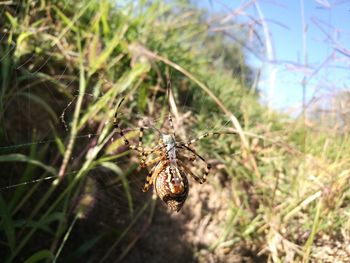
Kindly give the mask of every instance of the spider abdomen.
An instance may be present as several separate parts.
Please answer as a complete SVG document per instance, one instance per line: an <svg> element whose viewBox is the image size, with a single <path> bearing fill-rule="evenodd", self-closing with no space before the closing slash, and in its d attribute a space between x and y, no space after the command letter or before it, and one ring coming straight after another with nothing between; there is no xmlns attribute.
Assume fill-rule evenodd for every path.
<svg viewBox="0 0 350 263"><path fill-rule="evenodd" d="M165 202L167 206L173 210L178 212L182 207L188 195L189 189L188 180L186 174L180 169L174 165L168 165L164 170L160 172L158 176L154 180L154 186L157 194L161 200Z"/></svg>

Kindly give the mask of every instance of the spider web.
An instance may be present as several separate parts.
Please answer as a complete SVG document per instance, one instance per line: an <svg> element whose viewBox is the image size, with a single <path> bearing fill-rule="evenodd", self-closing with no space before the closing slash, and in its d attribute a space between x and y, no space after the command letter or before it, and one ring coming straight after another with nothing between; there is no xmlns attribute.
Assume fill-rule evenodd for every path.
<svg viewBox="0 0 350 263"><path fill-rule="evenodd" d="M92 185L93 190L89 189L89 193L94 199L86 209L84 217L89 221L94 220L94 214L107 215L106 218L115 218L115 223L105 219L98 221L103 227L112 229L117 226L126 224L125 219L121 219L118 215L130 213L130 203L125 194L125 189L123 183L119 180L117 175L98 166L90 171L85 183L87 185ZM36 174L31 177L36 179L14 181L6 180L11 177L2 177L0 188L0 194L6 198L12 196L17 191L28 191L38 186L38 194L34 194L30 202L36 201L44 190L43 189L48 188L58 179L58 175L51 175L42 177L42 173L36 168ZM132 161L127 159L112 161L124 170L134 162L133 172L129 173L128 179L134 210L142 206L147 198L151 198L151 192L146 194L141 191L144 184L147 172L146 170L138 171L136 153L131 153ZM58 137L51 137L47 135L42 140L30 141L9 145L4 145L0 146L0 152L8 154L15 154L19 152L29 152L32 147L39 149L56 143ZM196 133L189 133L183 125L184 132L180 140L184 141L197 137L205 132L221 130L208 123L206 129L198 134ZM98 133L79 134L76 138L76 143L86 143L102 135ZM203 174L207 165L198 159L188 167L196 174ZM134 119L140 119L144 123L148 123L155 126L164 121L162 118L150 118L144 115L133 115ZM150 130L146 130L145 135L145 146L149 147L155 145L157 141L154 131ZM189 111L188 106L182 105L178 109L181 115L185 111ZM66 177L73 177L77 175L78 171L67 171ZM74 202L78 202L83 198L86 187L81 190L79 199ZM78 157L79 153L73 153L71 159L73 161ZM78 238L78 234L73 234L70 240L74 240ZM74 204L70 214L75 215L75 205ZM65 129L64 124L61 124L63 132L69 133ZM66 109L66 106L62 108L62 115ZM207 154L199 153L207 159ZM189 178L191 184L197 183ZM63 142L66 136L60 137ZM161 132L169 132L167 128ZM28 111L30 115L31 108L29 106ZM27 129L27 133L30 134L31 130ZM125 127L126 130L130 130L130 127ZM132 130L138 127L131 127ZM161 207L166 210L165 206ZM73 103L70 107L74 107ZM181 131L180 127L177 131ZM118 134L113 137L118 137ZM60 191L63 191L63 186ZM16 176L13 178L20 178ZM209 177L213 175L209 174Z"/></svg>
<svg viewBox="0 0 350 263"><path fill-rule="evenodd" d="M42 146L55 143L58 139L53 137L54 138L46 138L41 140L24 142L16 144L4 145L0 145L0 153L15 154L22 150L27 150L31 147L36 146ZM215 132L224 130L229 122L228 119L225 124L218 129L217 124L208 123L205 130L198 134L190 134L190 132L186 131L186 126L176 130L181 132L175 136L180 137L179 142L185 142L195 138L207 132ZM37 183L44 181L52 181L58 178L58 175L54 175L18 183L3 183L0 187L0 192L7 191L14 188ZM142 124L147 124L144 126L158 126L160 122L164 122L164 119L160 117L158 119L154 118L150 118L144 115L136 114L132 117L140 120ZM149 147L154 147L157 143L159 136L154 130L146 130L144 138L146 142L144 146ZM76 137L77 142L84 141L88 141L101 135L100 133L90 133L86 134L77 135ZM62 111L61 118L61 129L68 129L66 122L64 119L65 112L71 104L72 100ZM187 114L181 113L185 111L190 114L190 108L184 104L178 107L180 114L185 115ZM161 133L171 133L170 128L169 127L161 129ZM136 130L138 127L129 128L123 127L126 131ZM130 181L131 184L138 183L143 180L134 179L134 181ZM116 164L128 163L128 161L115 161ZM73 175L77 173L77 171L71 171L66 174L69 175ZM62 137L60 138L63 142L66 137ZM32 133L28 128L27 133ZM27 99L29 106L31 102ZM27 111L31 111L30 106ZM89 96L93 94L85 94ZM204 93L201 97L205 97ZM181 126L181 124L177 124L177 126ZM70 130L66 130L67 134ZM121 187L120 183L117 187ZM74 159L73 155L72 159Z"/></svg>
<svg viewBox="0 0 350 263"><path fill-rule="evenodd" d="M4 115L5 122L12 125L5 127L10 132L8 141L13 143L7 142L0 146L1 155L11 156L15 159L25 155L30 155L31 151L39 152L48 148L56 149L59 141L66 145L70 130L69 126L76 103L75 98L68 102L55 94L47 84L43 82L41 96L50 98L57 112L61 112L58 123L60 134L56 135L52 134L52 129L48 129L49 121L39 123L39 128L35 127L36 118L43 120L50 117L40 111L33 101L33 97L27 97L39 94L29 87L27 91L28 95L14 101ZM107 228L112 228L119 224L126 224L126 218L119 219L117 215L130 213L130 202L125 193L125 185L117 175L101 166L91 169L75 202L81 202L87 190L93 199L84 216L88 220L95 220L95 214L112 214L109 220L101 220L97 222ZM31 198L27 200L29 204L37 202L47 189L59 179L57 175L47 175L39 168L31 172L31 178L17 174L19 170L26 174L26 166L21 162L18 166L16 162L2 162L2 175L0 181L0 194L5 200L9 200L19 192L35 191ZM208 122L197 131L191 131L191 126L196 126L196 113L187 104L189 96L187 92L183 98L175 98L175 106L170 109L176 112L173 117L176 133L180 141L186 141L197 137L207 132L224 130L228 122L224 116L220 122ZM114 160L113 163L125 171L134 163L127 175L127 179L131 193L134 211L143 206L145 199L151 198L151 193L145 194L141 192L147 174L147 170L140 171L137 167L136 153L130 153L130 159L126 158ZM167 121L167 112L165 118L161 116L132 113L130 117L147 125L161 128L162 133L170 132ZM83 132L76 136L76 144L86 144L100 137L101 133ZM154 130L150 129L145 131L145 146L153 146L158 142ZM51 60L51 56L41 56L41 64L28 73L34 75L44 69ZM197 159L189 168L196 174L203 174L206 164ZM35 56L32 55L18 65L14 74L15 82L20 80L16 73L27 66ZM197 99L197 111L206 108L207 97L203 92ZM79 92L73 85L74 79L65 82L65 86L75 95ZM70 178L77 176L79 169L66 171L65 177ZM65 65L57 77L58 81L63 80L68 69ZM73 162L80 157L80 152L73 151L69 161ZM73 204L67 217L69 218L76 213L75 209L77 205ZM88 103L89 98L93 98L95 94L85 93L84 102ZM63 192L68 183L63 182L57 190ZM1 62L10 55L11 50L0 59ZM128 130L137 129L136 125L132 127L122 127ZM199 152L203 157L208 158L208 154ZM78 234L74 233L72 239L78 238ZM196 183L193 179L190 184ZM55 164L59 166L60 160ZM22 213L28 213L25 209ZM113 138L120 136L116 134ZM28 223L24 222L24 226Z"/></svg>
<svg viewBox="0 0 350 263"><path fill-rule="evenodd" d="M63 137L50 137L50 131L46 134L42 135L43 139L34 141L29 140L25 142L14 144L0 145L0 152L7 154L16 154L20 152L29 152L31 147L38 148L56 144L58 138L63 142L69 133L66 113L74 108L74 99L65 105L61 105L60 125L63 132ZM175 126L176 134L180 141L185 142L207 132L214 131L219 131L225 129L226 125L221 126L219 129L214 122L208 122L203 130L199 133L191 133L186 126L186 118L193 117L192 109L187 106L187 95L183 100L182 105L176 105L177 115L178 119L173 115L173 121ZM99 189L96 193L96 198L100 199L100 203L105 204L110 207L110 200L107 201L105 196L101 192L111 184L117 193L113 197L114 201L121 207L127 207L128 203L123 195L119 194L122 192L123 186L121 182L117 183L113 183L115 175L110 173L107 175L101 175L100 167L95 167L92 171L92 175L90 176L95 183L99 181L98 185ZM32 185L44 183L49 184L58 179L58 175L51 175L42 177L39 171L34 179L28 180L11 181L11 177L2 177L0 188L0 193L7 195L11 195L11 191L15 191L18 188L30 187ZM137 123L153 127L157 126L161 128L161 133L171 133L167 118L159 116L156 118L141 114L134 114L130 117L141 121ZM146 147L155 146L160 136L153 130L146 130L144 139ZM77 135L76 140L78 144L87 142L99 137L101 133L89 133ZM129 186L141 189L146 177L138 175L128 179ZM203 174L206 166L203 162L198 159L188 167L196 174ZM29 98L25 98L23 105L27 105L26 114L31 116L32 106L32 102ZM27 126L27 122L23 120L25 133L31 135L32 131L31 127ZM117 165L127 165L131 162L128 160L119 161L113 161ZM198 102L205 108L205 102L201 102L205 98L205 94L202 94ZM75 176L79 170L67 172L66 176ZM126 131L135 130L139 127L123 127ZM71 160L73 160L77 157L78 153L73 153ZM94 95L86 92L85 97L92 97ZM66 67L62 72L61 77L65 73ZM50 93L49 86L45 92ZM45 63L51 58L47 58L44 63ZM94 174L95 169L99 174ZM72 81L66 86L69 87ZM19 124L23 121L19 119ZM119 136L117 133L114 138ZM137 155L132 153L130 154L135 156ZM138 161L134 159L135 164ZM21 67L25 64L24 62Z"/></svg>
<svg viewBox="0 0 350 263"><path fill-rule="evenodd" d="M69 132L66 117L66 113L74 108L74 98L67 104L66 102L62 103L52 91L46 83L42 83L45 89L41 92L47 95L54 102L56 107L61 113L60 118L61 136L51 136L49 128L46 133L39 135L42 138L36 139L32 137L34 133L30 118L41 113L37 108L33 106L33 102L29 97L24 97L18 102L18 107L11 107L4 118L17 119L11 122L16 124L15 130L21 130L18 134L15 133L10 136L19 137L11 141L17 141L17 143L0 145L0 152L3 154L15 154L23 152L29 152L32 147L37 148L43 147L47 145L55 145L58 139L64 142ZM196 123L193 119L186 123L186 118L194 117L194 109L187 106L189 97L189 93L185 93L181 98L175 98L175 108L171 110L176 112L174 120L178 136L184 141L195 138L206 132L215 131L219 131L225 129L228 122L227 118L223 116L220 124L213 122L207 122L205 126L201 129L200 133L191 133L189 127L186 127L189 122ZM38 176L34 176L35 179L14 182L10 180L6 180L10 177L4 176L0 182L0 193L12 191L17 188L35 184L47 181L53 181L57 179L56 175L41 177L39 172ZM152 117L134 114L130 116L136 118L155 126L164 121L160 116L156 117ZM50 62L52 56L41 56L41 64L27 73L34 75L44 69L46 65ZM100 133L88 133L77 135L76 139L78 143L91 140L101 135ZM200 95L197 99L197 105L201 106L196 110L200 112L202 108L206 108L207 95L200 91ZM34 54L29 56L16 67L17 71L26 67L32 61ZM143 184L144 178L133 178L129 180L129 184L136 184L139 188ZM65 82L66 88L77 94L79 91L72 86L74 79ZM68 67L64 66L56 79L59 81L65 77ZM7 59L16 46L12 45L5 55L0 58L0 62ZM27 94L37 95L29 86ZM96 95L91 93L86 93L84 97L93 97ZM73 153L71 160L75 160L79 153ZM151 140L155 138L154 134L147 135L147 132L145 138L148 143L147 136L151 136ZM5 8L0 8L0 15L4 15ZM198 162L195 166L202 167L204 163ZM69 171L68 175L74 175L77 171ZM15 70L14 79L18 80L17 73ZM5 40L5 34L1 37L0 41ZM48 123L41 123L44 128ZM10 132L12 127L6 127ZM121 164L122 161L117 161L116 164ZM122 187L120 183L115 187ZM21 117L27 115L26 119ZM168 127L165 132L169 131ZM121 200L124 198L117 197ZM180 99L182 103L179 103Z"/></svg>
<svg viewBox="0 0 350 263"><path fill-rule="evenodd" d="M182 104L177 104L180 98L174 98L174 103L171 109L177 137L179 141L184 142L197 137L207 132L216 132L224 130L229 123L228 119L223 114L220 122L207 122L200 132L193 132L190 127L186 127L189 123L193 126L196 122L194 108L189 107L187 104L189 97L187 92L181 99ZM27 135L25 139L19 138L24 141L20 143L0 145L0 152L7 154L16 154L22 151L29 151L31 147L40 147L53 144L59 139L63 142L69 134L69 130L66 118L67 112L74 109L76 95L74 98L66 104L58 103L58 100L53 99L61 110L61 113L59 117L61 129L63 132L63 137L50 137L50 131L42 135L43 139L33 140L29 138L33 133L33 129L28 124L28 120L18 119L18 124L21 131ZM1 181L0 189L0 193L9 192L19 187L23 187L43 182L50 181L52 182L58 179L58 175L41 177L39 172L38 176L34 176L35 179L16 182L6 181L7 177ZM161 133L171 133L168 121L164 116L152 117L142 114L132 114L130 118L140 120L138 124L154 127L156 126L161 127ZM80 134L76 136L77 143L84 142L97 138L102 134L99 133L89 133L85 134ZM24 98L20 105L24 108L27 115L31 116L32 112L38 110L33 107L33 102L28 98ZM146 130L145 137L146 144L156 145L159 136L156 136L154 130ZM195 110L199 113L202 108L206 108L207 97L205 93L201 92L196 104L201 106ZM197 160L190 166L192 171L203 173L205 165L202 161ZM134 184L141 189L145 178L129 178L129 184ZM29 74L33 75L41 70L50 61L51 57L43 57L42 63L39 67ZM80 91L71 87L73 80L66 83L66 87L77 93ZM24 67L33 58L30 57L16 68L18 69ZM45 89L44 93L54 97L50 88L44 84ZM61 80L66 72L67 66L62 69L57 80ZM125 197L117 196L118 201L125 203ZM90 97L96 96L91 93L84 93L85 98ZM125 160L115 162L117 165L130 162ZM23 112L21 115L15 112L8 115L13 116L23 116ZM75 175L78 171L69 171L67 175ZM73 160L77 157L78 153L73 153L71 159ZM137 127L122 127L128 130L133 129L137 129ZM122 182L114 186L122 189ZM10 54L7 54L0 59L3 60ZM30 88L28 94L32 93ZM95 171L100 167L95 167Z"/></svg>

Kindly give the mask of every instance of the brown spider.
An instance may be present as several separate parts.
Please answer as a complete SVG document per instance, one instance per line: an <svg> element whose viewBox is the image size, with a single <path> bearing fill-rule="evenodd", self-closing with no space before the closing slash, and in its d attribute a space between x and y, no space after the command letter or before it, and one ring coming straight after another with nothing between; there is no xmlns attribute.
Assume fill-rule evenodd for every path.
<svg viewBox="0 0 350 263"><path fill-rule="evenodd" d="M113 127L118 130L120 135L124 140L124 144L128 146L129 148L138 151L140 158L140 166L144 168L153 166L150 170L143 188L143 192L148 191L150 186L153 184L156 192L160 199L165 202L165 204L173 210L178 212L184 204L188 195L189 187L187 175L189 175L201 184L205 182L211 167L190 145L208 136L222 134L217 132L206 133L200 137L190 140L185 143L176 141L175 137L175 133L172 121L172 117L170 111L169 112L168 120L173 132L172 134L166 134L161 132L155 128L160 133L160 139L158 145L149 149L145 149L142 142L144 129L149 127L139 127L139 141L138 145L131 145L127 138L125 136L123 131L120 127L117 116L118 110L124 99L123 98L117 107L113 122ZM192 162L196 160L198 158L206 164L206 170L204 174L201 178L197 177L185 164L186 161ZM156 158L149 160L146 159L152 154L156 155ZM188 156L184 155L184 152L188 152L192 154L192 156Z"/></svg>

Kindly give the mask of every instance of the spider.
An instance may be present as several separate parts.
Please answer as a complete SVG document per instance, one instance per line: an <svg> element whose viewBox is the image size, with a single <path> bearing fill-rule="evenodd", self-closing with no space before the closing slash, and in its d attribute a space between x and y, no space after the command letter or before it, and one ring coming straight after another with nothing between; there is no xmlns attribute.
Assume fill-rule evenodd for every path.
<svg viewBox="0 0 350 263"><path fill-rule="evenodd" d="M118 120L118 110L124 99L124 97L117 106L113 121L114 130L118 130L120 135L123 139L126 146L138 152L140 159L140 165L142 168L151 167L147 176L145 184L143 188L143 192L147 192L153 183L157 196L173 211L179 212L183 206L187 198L189 190L189 185L187 177L189 175L201 185L205 182L212 166L190 146L197 141L209 136L221 134L217 132L208 132L194 139L184 142L176 141L171 112L169 109L168 121L172 131L172 134L163 133L156 129L160 135L159 144L149 149L143 148L143 137L144 129L149 128L141 126L139 129L139 140L138 145L131 145L120 126ZM206 164L206 168L205 173L201 178L197 176L186 166L185 162L194 162L197 158ZM156 156L154 159L148 160L151 155ZM186 157L185 152L189 153L192 155Z"/></svg>

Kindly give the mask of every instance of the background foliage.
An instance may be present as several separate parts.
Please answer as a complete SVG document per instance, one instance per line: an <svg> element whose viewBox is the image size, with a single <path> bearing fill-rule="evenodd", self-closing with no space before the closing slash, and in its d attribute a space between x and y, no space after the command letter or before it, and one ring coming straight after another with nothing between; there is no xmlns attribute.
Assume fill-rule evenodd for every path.
<svg viewBox="0 0 350 263"><path fill-rule="evenodd" d="M26 0L1 3L0 77L1 89L0 160L1 164L0 189L1 232L0 255L6 262L37 262L42 260L68 262L140 261L146 258L153 262L161 262L165 255L175 262L183 258L198 262L237 260L286 262L318 260L327 246L334 247L336 242L346 242L349 237L348 200L349 158L349 142L346 116L339 127L338 117L324 119L317 109L306 122L305 118L295 119L268 110L259 103L259 92L256 87L258 71L247 66L242 47L214 29L219 24L207 22L207 14L185 1L100 1ZM150 194L140 192L147 171L138 169L136 155L125 148L122 141L112 128L112 121L116 106L122 97L126 99L121 109L122 124L131 140L138 136L135 130L142 121L167 131L168 102L164 91L170 81L174 97L170 106L179 140L189 139L209 131L233 131L238 133L202 140L196 147L214 167L206 186L191 184L189 198L179 215L173 215ZM235 37L244 42L247 38L246 30L234 30ZM145 135L145 143L151 145L156 141L155 134L150 132ZM241 28L240 24L232 23L232 27ZM340 99L348 103L343 95Z"/></svg>

